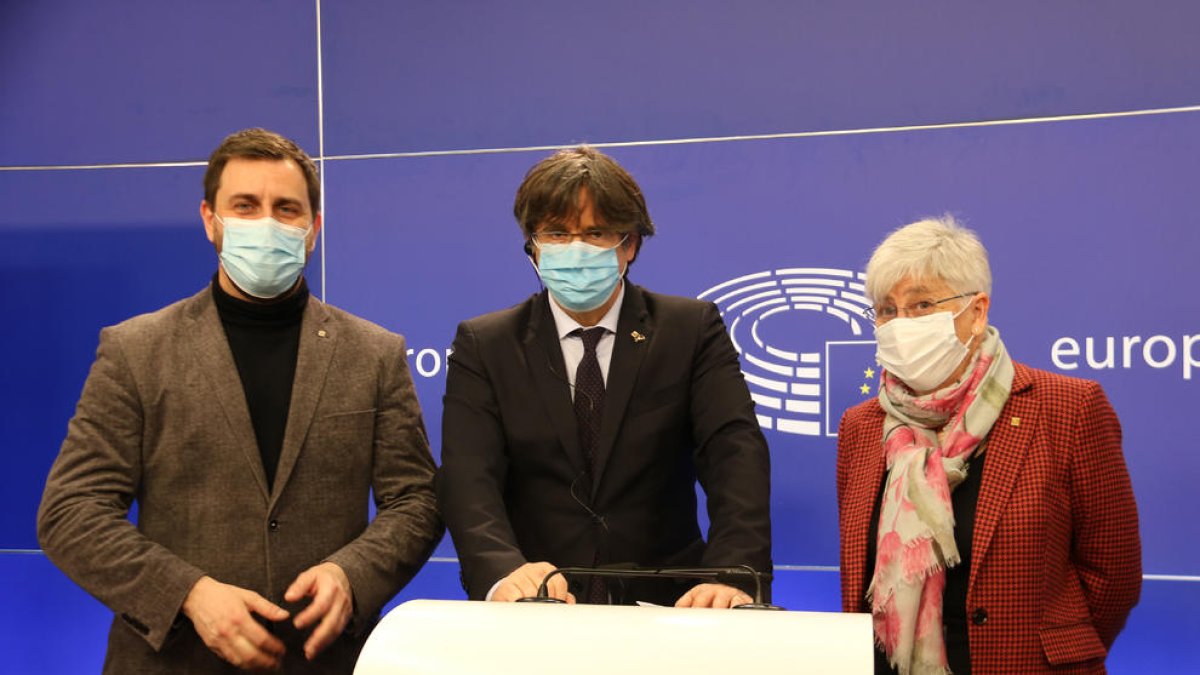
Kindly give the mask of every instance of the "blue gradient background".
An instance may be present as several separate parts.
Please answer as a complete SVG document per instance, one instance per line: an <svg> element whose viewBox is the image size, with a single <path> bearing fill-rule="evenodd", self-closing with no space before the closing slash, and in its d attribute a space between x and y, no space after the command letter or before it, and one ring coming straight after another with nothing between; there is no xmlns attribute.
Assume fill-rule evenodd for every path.
<svg viewBox="0 0 1200 675"><path fill-rule="evenodd" d="M439 439L444 356L458 320L517 302L538 289L510 215L513 189L546 147L580 142L640 144L609 149L641 181L660 231L645 247L630 276L653 290L690 296L741 275L795 266L859 270L885 231L925 215L954 212L980 233L991 253L995 285L992 319L1017 359L1052 370L1051 346L1059 337L1186 336L1200 333L1193 263L1200 241L1195 182L1200 173L1200 111L1006 125L1002 121L1197 105L1200 5L1182 0L1153 3L1018 0L993 6L947 2L614 2L591 5L544 2L239 1L102 3L63 1L0 5L0 298L3 400L0 417L0 596L9 601L0 622L0 673L73 673L99 670L110 613L62 575L38 552L33 523L41 490L90 364L100 328L191 294L206 284L216 262L198 218L204 160L225 134L258 125L285 133L324 161L326 231L309 283L331 302L406 335L429 375L416 381L436 454ZM1200 630L1200 526L1190 517L1200 465L1191 417L1197 408L1200 373L1185 381L1181 364L1092 370L1081 355L1073 374L1102 381L1124 424L1126 453L1139 503L1147 578L1141 602L1108 659L1112 673L1200 671L1200 657L1188 643ZM767 432L772 451L777 602L793 609L838 609L834 439ZM462 597L448 537L418 578L396 599Z"/></svg>

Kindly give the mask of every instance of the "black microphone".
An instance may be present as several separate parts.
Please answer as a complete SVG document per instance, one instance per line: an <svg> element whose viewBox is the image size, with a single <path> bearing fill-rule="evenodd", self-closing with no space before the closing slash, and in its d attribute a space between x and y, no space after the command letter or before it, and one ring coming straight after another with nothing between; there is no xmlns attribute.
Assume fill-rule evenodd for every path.
<svg viewBox="0 0 1200 675"><path fill-rule="evenodd" d="M783 608L763 601L761 579L762 575L747 565L720 567L699 566L695 567L664 567L652 568L632 567L625 565L610 565L597 567L560 567L544 577L540 585L536 596L521 598L516 602L532 602L561 604L565 601L549 597L547 583L555 575L570 575L632 578L704 579L723 584L732 579L744 579L748 577L753 580L755 589L753 602L734 606L733 609L750 609L783 610Z"/></svg>

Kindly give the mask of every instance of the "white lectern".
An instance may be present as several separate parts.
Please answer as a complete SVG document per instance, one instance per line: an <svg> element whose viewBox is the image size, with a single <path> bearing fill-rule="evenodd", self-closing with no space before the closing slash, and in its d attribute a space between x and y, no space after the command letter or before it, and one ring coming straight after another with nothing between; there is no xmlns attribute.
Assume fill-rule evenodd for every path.
<svg viewBox="0 0 1200 675"><path fill-rule="evenodd" d="M354 675L434 674L445 675L492 673L529 675L554 674L698 673L862 675L873 672L873 635L869 614L743 610L678 609L661 607L608 606L416 600L398 606L379 623L363 648Z"/></svg>

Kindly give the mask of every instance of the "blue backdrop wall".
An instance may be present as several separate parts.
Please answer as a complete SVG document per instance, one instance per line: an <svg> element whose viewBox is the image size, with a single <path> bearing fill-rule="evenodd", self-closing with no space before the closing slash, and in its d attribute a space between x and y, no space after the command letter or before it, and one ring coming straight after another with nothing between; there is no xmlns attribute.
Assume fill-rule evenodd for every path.
<svg viewBox="0 0 1200 675"><path fill-rule="evenodd" d="M37 549L33 522L45 475L58 449L103 326L191 294L206 284L217 263L197 217L204 159L226 133L260 125L288 134L321 160L327 227L308 279L327 300L404 334L436 455L447 350L458 320L517 302L538 289L510 214L512 194L526 169L554 147L586 141L607 147L641 182L661 233L647 243L631 277L651 289L718 301L739 348L772 451L777 601L791 609L838 609L837 540L833 477L836 423L842 409L857 400L872 350L870 330L852 312L862 306L860 270L886 231L922 216L950 211L978 230L990 250L996 279L992 319L1019 361L1103 382L1120 416L1141 517L1146 575L1142 599L1108 661L1113 672L1200 671L1190 639L1200 631L1200 526L1190 514L1200 461L1190 420L1200 402L1200 309L1192 266L1200 241L1195 182L1200 173L1200 44L1194 38L1200 6L1190 1L936 2L442 2L227 0L192 2L61 0L0 5L0 314L9 318L1 333L0 496L0 672L90 672L100 668L109 612L60 574ZM422 573L399 597L462 598L448 537Z"/></svg>

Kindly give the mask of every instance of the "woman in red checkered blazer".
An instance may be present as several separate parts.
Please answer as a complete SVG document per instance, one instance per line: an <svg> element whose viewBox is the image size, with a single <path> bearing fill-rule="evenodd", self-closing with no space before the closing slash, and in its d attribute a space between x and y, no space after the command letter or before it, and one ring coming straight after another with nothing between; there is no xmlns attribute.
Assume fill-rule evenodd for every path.
<svg viewBox="0 0 1200 675"><path fill-rule="evenodd" d="M875 251L867 267L866 291L872 302L881 374L880 396L848 410L840 426L837 465L843 610L873 613L878 673L1103 673L1105 656L1138 598L1142 577L1136 505L1122 452L1120 423L1099 384L1030 368L1010 360L998 331L987 323L992 281L986 252L975 235L947 218L916 222L891 233Z"/></svg>

